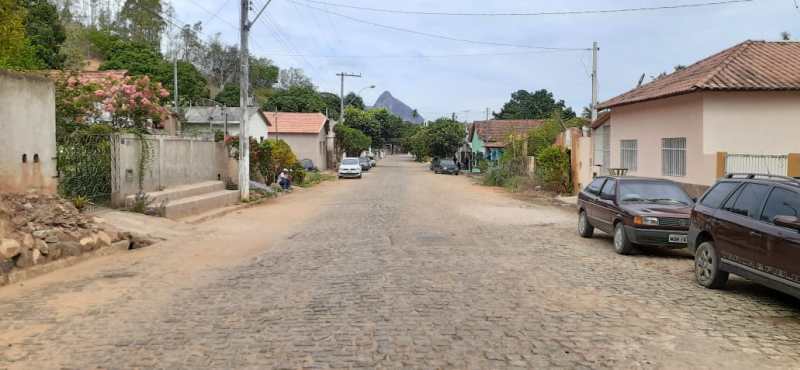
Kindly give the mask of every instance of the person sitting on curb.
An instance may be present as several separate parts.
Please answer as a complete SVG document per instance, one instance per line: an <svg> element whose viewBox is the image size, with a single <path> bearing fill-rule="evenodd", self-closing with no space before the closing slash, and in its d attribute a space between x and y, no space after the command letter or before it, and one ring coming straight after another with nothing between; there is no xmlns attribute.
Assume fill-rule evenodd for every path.
<svg viewBox="0 0 800 370"><path fill-rule="evenodd" d="M280 174L278 179L278 183L284 191L285 190L289 190L291 187L291 180L288 174L288 170L284 168Z"/></svg>

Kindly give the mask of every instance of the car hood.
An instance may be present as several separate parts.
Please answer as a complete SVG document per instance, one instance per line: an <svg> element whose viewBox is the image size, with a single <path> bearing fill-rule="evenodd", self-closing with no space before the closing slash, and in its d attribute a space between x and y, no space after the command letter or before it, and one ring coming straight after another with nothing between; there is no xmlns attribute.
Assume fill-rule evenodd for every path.
<svg viewBox="0 0 800 370"><path fill-rule="evenodd" d="M359 165L341 165L340 164L339 169L359 169L362 167Z"/></svg>
<svg viewBox="0 0 800 370"><path fill-rule="evenodd" d="M690 206L675 204L677 205L644 203L623 203L619 207L632 214L638 215L663 217L690 218L691 208Z"/></svg>

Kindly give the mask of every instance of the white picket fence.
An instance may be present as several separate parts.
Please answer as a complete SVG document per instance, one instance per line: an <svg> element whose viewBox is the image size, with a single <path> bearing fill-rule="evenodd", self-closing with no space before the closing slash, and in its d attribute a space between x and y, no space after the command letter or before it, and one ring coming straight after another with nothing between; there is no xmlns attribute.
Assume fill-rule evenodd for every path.
<svg viewBox="0 0 800 370"><path fill-rule="evenodd" d="M742 154L733 154L729 153L726 155L725 168L726 174L735 173L753 173L785 176L788 175L788 155L764 155Z"/></svg>

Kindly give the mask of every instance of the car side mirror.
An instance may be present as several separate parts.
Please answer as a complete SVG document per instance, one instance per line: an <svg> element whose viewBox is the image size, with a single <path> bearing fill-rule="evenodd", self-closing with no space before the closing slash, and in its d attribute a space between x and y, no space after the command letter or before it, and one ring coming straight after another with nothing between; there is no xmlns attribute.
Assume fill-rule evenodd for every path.
<svg viewBox="0 0 800 370"><path fill-rule="evenodd" d="M800 218L793 216L787 216L781 215L777 216L773 219L773 223L778 226L792 229L800 232Z"/></svg>

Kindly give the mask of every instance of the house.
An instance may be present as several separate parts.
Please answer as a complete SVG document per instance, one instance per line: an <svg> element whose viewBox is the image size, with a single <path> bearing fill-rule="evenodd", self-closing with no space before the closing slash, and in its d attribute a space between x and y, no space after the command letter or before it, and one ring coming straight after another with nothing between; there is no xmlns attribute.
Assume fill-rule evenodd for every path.
<svg viewBox="0 0 800 370"><path fill-rule="evenodd" d="M713 184L717 178L731 171L732 155L752 157L770 161L776 158L798 158L788 153L800 153L800 46L799 42L780 42L746 41L675 72L599 104L598 108L604 111L593 124L593 160L599 174L605 173L610 168L627 168L630 175L666 178L701 189ZM767 171L771 165L738 168ZM784 164L785 169L796 166ZM782 170L784 175L793 170Z"/></svg>
<svg viewBox="0 0 800 370"><path fill-rule="evenodd" d="M185 118L182 129L184 134L205 135L212 135L218 131L224 132L230 136L238 136L239 132L241 109L237 107L205 106L193 106L183 109L183 113ZM248 135L258 140L262 140L267 139L269 135L267 128L268 124L260 108L250 107L246 111Z"/></svg>
<svg viewBox="0 0 800 370"><path fill-rule="evenodd" d="M315 166L321 170L327 169L327 135L330 123L328 117L321 113L298 113L276 112L263 112L263 116L268 123L269 134L273 138L286 141L299 160L306 159L312 160Z"/></svg>
<svg viewBox="0 0 800 370"><path fill-rule="evenodd" d="M545 120L489 120L487 121L475 121L469 128L468 136L467 140L472 149L472 153L477 157L482 156L486 159L494 161L499 159L505 147L505 141L509 135L513 134L522 135L527 135L529 131L542 125Z"/></svg>

